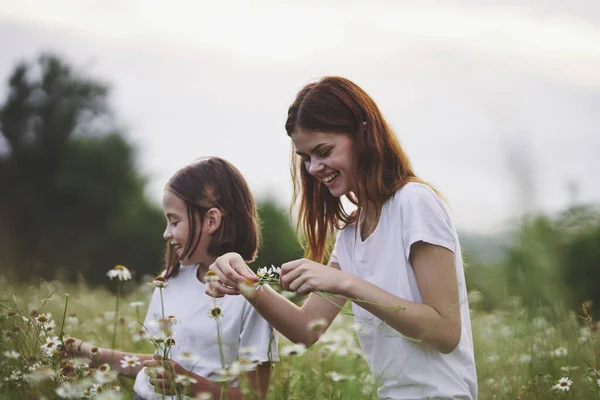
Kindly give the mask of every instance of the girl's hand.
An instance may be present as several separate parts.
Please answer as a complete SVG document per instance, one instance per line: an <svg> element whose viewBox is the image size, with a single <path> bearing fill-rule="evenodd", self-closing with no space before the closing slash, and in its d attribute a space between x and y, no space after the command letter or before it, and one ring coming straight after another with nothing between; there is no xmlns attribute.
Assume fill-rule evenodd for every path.
<svg viewBox="0 0 600 400"><path fill-rule="evenodd" d="M255 282L258 281L258 277L248 266L241 256L236 253L228 253L217 258L213 264L208 269L214 271L217 275L219 279L215 282L207 282L205 293L215 297L222 297L225 295L238 295L242 293L238 288L239 284L248 280Z"/></svg>
<svg viewBox="0 0 600 400"><path fill-rule="evenodd" d="M310 260L304 259L299 259L283 264L281 268L280 282L281 286L287 290L297 292L301 294L307 294L314 291L320 291L338 294L343 294L344 288L349 279L349 275L336 268L330 266L326 266Z"/></svg>
<svg viewBox="0 0 600 400"><path fill-rule="evenodd" d="M172 396L185 393L193 395L193 390L185 386L192 385L197 382L190 374L189 371L184 368L177 362L169 359L165 360L155 354L154 360L149 360L144 362L143 365L148 368L146 374L150 377L149 382L154 388L154 392ZM187 385L178 382L183 375L188 376ZM179 375L180 379L176 379Z"/></svg>

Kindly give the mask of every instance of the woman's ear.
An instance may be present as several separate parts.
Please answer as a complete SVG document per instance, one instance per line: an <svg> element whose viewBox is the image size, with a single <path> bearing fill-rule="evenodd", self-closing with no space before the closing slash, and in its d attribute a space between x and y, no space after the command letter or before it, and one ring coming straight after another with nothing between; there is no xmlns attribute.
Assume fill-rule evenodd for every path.
<svg viewBox="0 0 600 400"><path fill-rule="evenodd" d="M209 234L212 234L220 227L222 215L221 211L217 208L213 207L208 210L206 214L205 220L206 226L205 228Z"/></svg>

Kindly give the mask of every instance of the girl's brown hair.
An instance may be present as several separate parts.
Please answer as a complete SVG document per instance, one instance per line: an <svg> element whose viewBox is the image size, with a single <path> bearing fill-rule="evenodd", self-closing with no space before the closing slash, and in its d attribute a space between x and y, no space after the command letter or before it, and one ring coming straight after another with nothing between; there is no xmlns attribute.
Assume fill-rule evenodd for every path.
<svg viewBox="0 0 600 400"><path fill-rule="evenodd" d="M306 85L298 94L289 109L285 127L289 137L298 129L309 131L331 132L349 135L354 141L353 148L356 168L354 180L355 184L354 191L346 196L357 208L357 212L350 214L345 213L340 199L332 195L323 183L309 175L301 158L293 152L291 169L294 188L294 204L299 203L297 230L305 233L307 243L306 257L319 262L323 261L327 250L328 236L333 233L334 228L341 229L344 225L356 222L367 204L373 204L378 221L383 204L398 190L410 181L422 182L416 175L404 150L372 98L356 84L345 78L332 76L323 78L317 82Z"/></svg>
<svg viewBox="0 0 600 400"><path fill-rule="evenodd" d="M218 208L222 215L220 226L214 234L208 249L208 254L216 257L228 252L237 252L248 262L254 261L261 241L257 212L254 199L246 181L238 169L226 160L216 157L207 157L199 160L181 169L168 181L166 188L186 203L189 224L190 228L188 241L183 250L180 259L167 241L165 255L166 279L176 276L180 267L179 260L188 256L196 250L202 233L202 223L207 211L212 208ZM195 241L197 229L201 229ZM197 224L196 216L199 217L200 224Z"/></svg>

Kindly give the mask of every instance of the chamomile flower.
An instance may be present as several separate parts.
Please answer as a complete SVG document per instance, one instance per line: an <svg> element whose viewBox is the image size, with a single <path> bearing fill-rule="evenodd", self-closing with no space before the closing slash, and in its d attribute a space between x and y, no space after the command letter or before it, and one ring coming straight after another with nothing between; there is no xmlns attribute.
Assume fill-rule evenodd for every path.
<svg viewBox="0 0 600 400"><path fill-rule="evenodd" d="M90 354L92 358L98 356L102 353L102 350L100 348L93 346L90 350Z"/></svg>
<svg viewBox="0 0 600 400"><path fill-rule="evenodd" d="M101 384L105 383L109 383L117 379L118 375L116 371L112 371L109 364L106 363L99 366L94 375L95 381Z"/></svg>
<svg viewBox="0 0 600 400"><path fill-rule="evenodd" d="M21 355L17 352L13 350L9 351L5 351L3 354L6 358L13 359L18 359L20 356Z"/></svg>
<svg viewBox="0 0 600 400"><path fill-rule="evenodd" d="M327 376L334 382L339 382L343 381L350 380L354 379L354 377L341 374L335 371L331 371L327 373Z"/></svg>
<svg viewBox="0 0 600 400"><path fill-rule="evenodd" d="M298 343L299 344L293 344L285 346L281 349L281 354L284 356L293 356L302 355L306 350L306 346L302 344Z"/></svg>
<svg viewBox="0 0 600 400"><path fill-rule="evenodd" d="M36 317L35 318L36 321L42 324L44 324L50 321L51 315L50 313L44 313L40 314Z"/></svg>
<svg viewBox="0 0 600 400"><path fill-rule="evenodd" d="M62 383L62 385L56 389L56 392L59 397L66 399L79 399L83 397L83 391L78 388L67 381Z"/></svg>
<svg viewBox="0 0 600 400"><path fill-rule="evenodd" d="M238 284L238 288L246 298L253 298L256 294L256 290L260 288L260 285L257 284L257 282L250 280L247 280L243 281Z"/></svg>
<svg viewBox="0 0 600 400"><path fill-rule="evenodd" d="M79 323L79 319L75 313L71 314L67 317L67 323L72 325L76 325Z"/></svg>
<svg viewBox="0 0 600 400"><path fill-rule="evenodd" d="M219 280L218 276L216 272L212 270L209 270L205 275L204 280L207 284L216 282Z"/></svg>
<svg viewBox="0 0 600 400"><path fill-rule="evenodd" d="M190 352L186 351L185 351L179 354L179 360L183 362L192 363L192 364L197 361L198 361L198 356L197 356Z"/></svg>
<svg viewBox="0 0 600 400"><path fill-rule="evenodd" d="M149 334L143 329L141 329L135 333L132 338L135 343L146 340L150 338Z"/></svg>
<svg viewBox="0 0 600 400"><path fill-rule="evenodd" d="M573 383L573 381L566 377L561 377L563 378L560 378L557 384L553 386L553 389L556 390L565 391L569 391L571 386Z"/></svg>
<svg viewBox="0 0 600 400"><path fill-rule="evenodd" d="M182 385L183 386L188 386L188 385L197 383L197 380L192 377L188 375L182 374L177 374L175 378L175 382Z"/></svg>
<svg viewBox="0 0 600 400"><path fill-rule="evenodd" d="M152 286L156 288L165 288L167 287L167 283L166 279L162 276L157 276L152 282Z"/></svg>
<svg viewBox="0 0 600 400"><path fill-rule="evenodd" d="M121 281L126 281L131 279L132 277L131 273L125 266L121 265L116 265L114 268L107 272L107 276L112 280L112 279L116 278Z"/></svg>
<svg viewBox="0 0 600 400"><path fill-rule="evenodd" d="M10 376L6 377L5 376L5 381L19 381L22 377L23 376L21 371L16 370L16 371L11 372Z"/></svg>
<svg viewBox="0 0 600 400"><path fill-rule="evenodd" d="M55 337L47 337L46 339L46 343L40 346L41 348L44 352L47 357L52 357L53 355L58 353L59 345L60 347L61 343L58 337L54 336Z"/></svg>
<svg viewBox="0 0 600 400"><path fill-rule="evenodd" d="M135 309L138 309L144 306L144 302L140 301L134 301L136 302L131 302L130 301L129 306Z"/></svg>
<svg viewBox="0 0 600 400"><path fill-rule="evenodd" d="M224 316L220 307L216 306L209 310L208 315L211 318L216 319L221 318Z"/></svg>
<svg viewBox="0 0 600 400"><path fill-rule="evenodd" d="M122 369L123 368L132 367L134 367L141 364L138 357L136 356L125 356L120 360Z"/></svg>
<svg viewBox="0 0 600 400"><path fill-rule="evenodd" d="M317 334L320 335L325 332L325 331L327 327L327 322L324 318L321 318L310 321L307 326L308 330Z"/></svg>
<svg viewBox="0 0 600 400"><path fill-rule="evenodd" d="M24 379L29 383L35 385L40 383L40 382L54 378L55 372L50 368L45 367L43 368L37 368L32 370L30 366L29 373L24 375Z"/></svg>
<svg viewBox="0 0 600 400"><path fill-rule="evenodd" d="M559 347L552 352L553 356L558 357L564 357L568 355L568 350L564 347Z"/></svg>

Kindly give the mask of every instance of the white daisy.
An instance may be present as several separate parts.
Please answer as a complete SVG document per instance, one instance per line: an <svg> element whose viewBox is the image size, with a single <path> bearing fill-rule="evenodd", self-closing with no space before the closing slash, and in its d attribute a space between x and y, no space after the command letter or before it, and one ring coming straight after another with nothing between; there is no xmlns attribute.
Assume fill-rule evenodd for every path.
<svg viewBox="0 0 600 400"><path fill-rule="evenodd" d="M138 330L133 336L133 341L137 343L138 342L149 339L150 337L147 332L143 329Z"/></svg>
<svg viewBox="0 0 600 400"><path fill-rule="evenodd" d="M125 356L120 360L122 369L123 368L132 367L134 367L141 364L138 357L134 355L135 356Z"/></svg>
<svg viewBox="0 0 600 400"><path fill-rule="evenodd" d="M56 389L56 393L57 393L59 397L67 399L78 399L82 398L83 394L81 390L74 386L69 382L64 382L61 386Z"/></svg>
<svg viewBox="0 0 600 400"><path fill-rule="evenodd" d="M18 359L20 356L21 355L17 352L13 350L9 351L6 351L3 353L5 357L9 358L10 359Z"/></svg>
<svg viewBox="0 0 600 400"><path fill-rule="evenodd" d="M101 364L95 372L94 378L96 382L101 384L105 383L109 383L117 379L118 373L111 370L109 364Z"/></svg>
<svg viewBox="0 0 600 400"><path fill-rule="evenodd" d="M54 336L55 337L47 337L46 339L46 343L40 346L46 355L46 356L50 357L58 353L59 345L60 347L61 343L58 337Z"/></svg>
<svg viewBox="0 0 600 400"><path fill-rule="evenodd" d="M218 281L219 280L218 276L216 272L212 270L208 270L204 277L205 284L206 283L213 283Z"/></svg>
<svg viewBox="0 0 600 400"><path fill-rule="evenodd" d="M306 350L306 346L303 344L298 343L300 344L293 344L285 346L281 349L281 354L284 356L291 356L302 355Z"/></svg>
<svg viewBox="0 0 600 400"><path fill-rule="evenodd" d="M566 377L561 377L563 378L560 378L557 384L553 386L553 389L556 390L565 391L569 391L571 386L573 383L573 381Z"/></svg>
<svg viewBox="0 0 600 400"><path fill-rule="evenodd" d="M564 357L568 355L568 350L564 347L560 347L556 349L551 353L556 357Z"/></svg>
<svg viewBox="0 0 600 400"><path fill-rule="evenodd" d="M152 286L156 288L165 288L167 287L167 283L166 279L162 276L157 276L152 282Z"/></svg>
<svg viewBox="0 0 600 400"><path fill-rule="evenodd" d="M192 377L188 375L182 374L177 374L175 380L176 383L184 386L188 386L188 385L197 383L197 380Z"/></svg>
<svg viewBox="0 0 600 400"><path fill-rule="evenodd" d="M132 277L131 273L125 266L121 265L118 265L114 267L114 268L107 272L107 276L111 279L118 278L118 280L122 281L126 281L131 279Z"/></svg>
<svg viewBox="0 0 600 400"><path fill-rule="evenodd" d="M211 318L216 319L221 318L224 316L220 307L216 306L216 307L211 308L208 313L208 316Z"/></svg>
<svg viewBox="0 0 600 400"><path fill-rule="evenodd" d="M327 376L334 382L338 382L343 381L350 380L354 379L354 377L341 374L335 371L331 371L327 373Z"/></svg>

